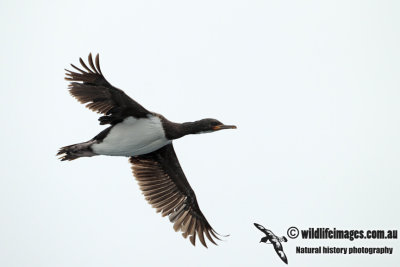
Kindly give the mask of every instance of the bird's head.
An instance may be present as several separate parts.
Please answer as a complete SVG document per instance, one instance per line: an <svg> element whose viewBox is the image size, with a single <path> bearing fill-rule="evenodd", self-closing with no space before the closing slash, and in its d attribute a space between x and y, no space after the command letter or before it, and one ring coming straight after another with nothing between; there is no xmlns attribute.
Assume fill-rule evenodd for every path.
<svg viewBox="0 0 400 267"><path fill-rule="evenodd" d="M262 242L267 243L268 239L268 237L266 236L262 238L261 237L260 244Z"/></svg>
<svg viewBox="0 0 400 267"><path fill-rule="evenodd" d="M215 119L207 118L208 119L204 119L194 122L195 133L197 134L204 133L208 133L225 129L236 129L237 127L233 125L225 125L219 121Z"/></svg>

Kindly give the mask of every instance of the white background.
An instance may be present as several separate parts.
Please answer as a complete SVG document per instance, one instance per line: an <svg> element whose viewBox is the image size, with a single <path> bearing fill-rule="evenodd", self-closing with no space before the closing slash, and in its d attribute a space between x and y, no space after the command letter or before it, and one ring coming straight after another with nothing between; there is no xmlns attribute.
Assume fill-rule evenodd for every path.
<svg viewBox="0 0 400 267"><path fill-rule="evenodd" d="M270 245L258 243L262 235L252 224L258 222L279 235L286 235L287 227L335 227L343 229L399 229L400 116L400 5L397 1L210 1L4 1L0 2L1 150L0 209L0 266L284 266ZM175 149L206 217L218 232L231 235L217 246L195 247L173 230L167 218L163 218L145 202L125 158L102 156L61 163L55 156L59 147L88 140L104 128L97 123L98 116L69 96L63 70L80 57L86 58L89 52L100 53L103 73L112 84L122 89L148 109L162 114L172 121L181 122L213 117L227 124L236 124L238 129L209 134L185 137L175 142ZM283 245L291 266L399 266L400 245L398 240L290 240ZM295 246L339 246L394 247L394 255L297 255Z"/></svg>

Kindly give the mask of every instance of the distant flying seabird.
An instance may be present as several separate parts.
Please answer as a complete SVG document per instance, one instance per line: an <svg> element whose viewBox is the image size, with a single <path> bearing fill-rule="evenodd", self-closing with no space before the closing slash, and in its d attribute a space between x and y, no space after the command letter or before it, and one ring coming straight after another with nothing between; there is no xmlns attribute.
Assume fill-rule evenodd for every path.
<svg viewBox="0 0 400 267"><path fill-rule="evenodd" d="M256 223L254 223L255 226L266 235L266 236L261 239L260 242L262 242L273 245L275 250L278 255L282 260L284 262L288 265L288 261L283 249L281 242L287 242L287 241L286 237L277 237L272 231L265 228L263 226ZM267 242L270 241L270 243Z"/></svg>
<svg viewBox="0 0 400 267"><path fill-rule="evenodd" d="M195 122L175 123L168 120L162 115L149 111L132 99L121 90L111 85L103 76L100 67L98 53L94 62L90 53L88 58L89 68L81 58L79 59L83 69L70 65L79 72L67 71L65 80L70 81L69 88L70 94L87 107L93 111L103 114L99 119L101 125L109 124L111 125L89 141L68 146L62 147L57 154L62 161L99 155L120 156L130 157L131 168L147 201L159 212L164 216L168 215L175 231L181 230L184 238L189 237L191 243L195 246L196 234L202 244L207 247L204 234L212 243L216 244L212 237L219 239L215 231L208 222L200 209L194 192L188 182L176 156L173 146L172 141L186 135L212 132L224 129L236 129L234 125L225 125L214 119L203 119Z"/></svg>

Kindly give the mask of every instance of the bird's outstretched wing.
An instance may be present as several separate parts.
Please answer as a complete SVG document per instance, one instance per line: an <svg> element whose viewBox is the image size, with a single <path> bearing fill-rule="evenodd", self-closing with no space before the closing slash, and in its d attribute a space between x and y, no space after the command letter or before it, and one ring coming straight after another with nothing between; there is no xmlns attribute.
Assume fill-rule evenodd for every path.
<svg viewBox="0 0 400 267"><path fill-rule="evenodd" d="M99 118L100 124L114 124L122 121L125 117L132 116L138 118L146 117L150 112L143 107L138 103L132 99L121 90L113 86L106 80L101 71L98 53L94 62L91 54L89 54L88 59L89 68L81 58L79 59L83 69L79 68L72 64L70 65L77 71L66 70L66 80L70 81L69 88L70 94L74 97L81 103L87 105L85 106L94 111L106 115Z"/></svg>
<svg viewBox="0 0 400 267"><path fill-rule="evenodd" d="M264 233L267 234L269 234L269 232L272 232L261 225L256 223L253 224L256 226L257 230L258 229Z"/></svg>
<svg viewBox="0 0 400 267"><path fill-rule="evenodd" d="M204 235L213 243L216 244L213 237L219 240L218 235L210 225L201 211L197 202L195 194L188 182L179 163L172 144L169 144L154 152L144 155L129 158L132 165L133 173L137 180L146 200L155 208L157 212L161 212L162 216L169 216L170 221L174 223L173 227L175 231L181 231L184 238L188 237L193 245L195 245L196 235L204 246L207 247L205 240Z"/></svg>
<svg viewBox="0 0 400 267"><path fill-rule="evenodd" d="M276 252L281 259L281 260L287 264L288 264L288 261L286 256L283 250L282 244L278 241L274 242L273 241L273 245Z"/></svg>

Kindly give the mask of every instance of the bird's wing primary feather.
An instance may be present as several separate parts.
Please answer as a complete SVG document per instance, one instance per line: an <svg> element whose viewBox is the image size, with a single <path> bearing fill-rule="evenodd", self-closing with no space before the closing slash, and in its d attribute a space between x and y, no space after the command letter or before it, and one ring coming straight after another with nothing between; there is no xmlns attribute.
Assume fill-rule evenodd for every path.
<svg viewBox="0 0 400 267"><path fill-rule="evenodd" d="M188 237L193 245L195 245L196 235L204 246L208 247L205 241L204 234L212 243L216 244L213 238L220 240L216 231L210 225L201 211L197 202L195 194L188 182L177 158L172 144L169 144L154 152L144 155L129 158L132 165L133 173L137 180L146 200L155 208L157 212L161 212L162 216L169 216L170 221L175 224L173 227L175 231L181 231L184 238Z"/></svg>
<svg viewBox="0 0 400 267"><path fill-rule="evenodd" d="M286 256L283 250L283 248L280 242L278 240L277 242L273 242L273 245L276 252L281 259L281 260L287 264L288 264L288 261Z"/></svg>
<svg viewBox="0 0 400 267"><path fill-rule="evenodd" d="M256 226L257 230L258 229L266 234L268 234L268 231L270 231L261 225L256 223L253 224Z"/></svg>
<svg viewBox="0 0 400 267"><path fill-rule="evenodd" d="M114 124L122 120L128 116L133 116L137 118L142 118L147 116L150 112L143 107L138 103L132 99L121 90L111 85L105 78L102 73L100 68L99 55L97 55L94 62L91 54L89 53L88 60L89 67L80 57L81 69L72 64L70 65L75 69L74 71L66 70L66 80L70 81L69 88L70 94L74 97L81 103L87 105L85 106L96 112L106 115L99 118L101 124Z"/></svg>

